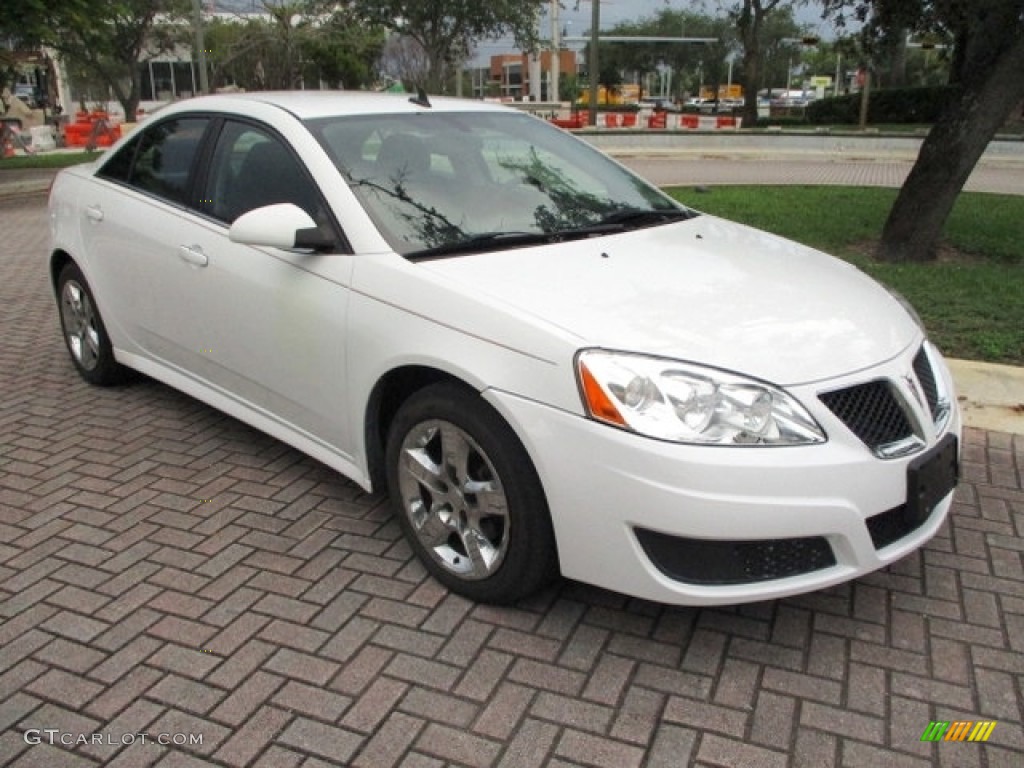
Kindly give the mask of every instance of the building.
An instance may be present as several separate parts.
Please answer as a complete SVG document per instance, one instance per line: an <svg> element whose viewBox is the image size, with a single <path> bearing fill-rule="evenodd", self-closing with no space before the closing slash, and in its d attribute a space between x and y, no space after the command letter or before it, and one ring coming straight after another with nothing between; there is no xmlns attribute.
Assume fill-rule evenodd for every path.
<svg viewBox="0 0 1024 768"><path fill-rule="evenodd" d="M479 98L485 96L497 96L503 99L514 100L527 100L531 91L530 72L530 55L525 53L498 54L490 58L489 83L490 92L477 93L478 85L474 83L474 96ZM550 81L553 52L546 50L539 55L539 70L541 78L541 101L559 101ZM558 54L559 73L575 75L578 71L577 55L575 51L563 49Z"/></svg>

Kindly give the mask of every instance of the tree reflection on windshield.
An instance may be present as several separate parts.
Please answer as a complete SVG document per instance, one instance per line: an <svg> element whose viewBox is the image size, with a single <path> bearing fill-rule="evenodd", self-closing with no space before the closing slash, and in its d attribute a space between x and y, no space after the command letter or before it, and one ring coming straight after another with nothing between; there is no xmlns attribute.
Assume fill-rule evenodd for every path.
<svg viewBox="0 0 1024 768"><path fill-rule="evenodd" d="M363 190L363 196L376 195L384 195L404 206L404 210L392 203L390 206L398 217L405 221L407 227L416 233L417 239L427 248L434 248L460 241L467 237L467 233L434 206L413 198L409 195L406 185L400 177L392 180L393 188L367 178L357 179L350 177L353 187Z"/></svg>
<svg viewBox="0 0 1024 768"><path fill-rule="evenodd" d="M679 207L666 196L581 141L530 116L514 112L482 110L478 112L403 113L353 117L340 116L309 121L310 128L325 147L383 237L399 253L408 254L443 248L493 235L554 235L595 227L620 212L677 211Z"/></svg>
<svg viewBox="0 0 1024 768"><path fill-rule="evenodd" d="M535 148L531 147L528 158L520 161L505 156L498 161L502 168L515 174L523 184L534 187L549 200L549 204L538 205L533 212L534 224L541 232L552 233L592 225L614 211L628 206L580 189L561 170L543 162Z"/></svg>

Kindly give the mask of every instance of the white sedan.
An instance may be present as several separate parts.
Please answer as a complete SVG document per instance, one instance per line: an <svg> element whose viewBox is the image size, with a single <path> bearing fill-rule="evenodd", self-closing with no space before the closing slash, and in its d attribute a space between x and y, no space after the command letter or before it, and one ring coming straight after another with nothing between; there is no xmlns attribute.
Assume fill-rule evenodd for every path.
<svg viewBox="0 0 1024 768"><path fill-rule="evenodd" d="M531 594L558 574L646 599L679 604L722 604L766 599L823 588L879 569L921 546L944 524L957 478L960 420L949 372L908 305L846 263L786 240L684 208L590 146L532 116L480 102L335 92L217 95L174 104L130 134L94 165L62 171L51 190L49 267L70 359L88 383L120 382L127 368L141 371L291 444L370 489L386 488L410 544L432 574L452 590L476 600L506 602Z"/></svg>

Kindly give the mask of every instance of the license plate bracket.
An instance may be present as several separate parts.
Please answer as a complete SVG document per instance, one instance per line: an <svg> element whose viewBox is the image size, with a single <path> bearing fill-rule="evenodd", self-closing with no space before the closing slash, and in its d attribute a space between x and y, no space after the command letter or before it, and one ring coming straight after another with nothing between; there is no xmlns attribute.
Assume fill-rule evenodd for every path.
<svg viewBox="0 0 1024 768"><path fill-rule="evenodd" d="M905 507L906 522L915 528L926 520L937 504L949 494L956 486L959 478L958 441L955 435L947 434L933 449L911 462L907 471L907 499Z"/></svg>

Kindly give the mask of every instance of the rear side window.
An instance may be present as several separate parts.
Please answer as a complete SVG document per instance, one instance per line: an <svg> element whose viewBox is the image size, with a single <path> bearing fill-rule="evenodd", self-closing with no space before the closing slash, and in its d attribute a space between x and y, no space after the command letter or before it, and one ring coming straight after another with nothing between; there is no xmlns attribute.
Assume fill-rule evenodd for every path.
<svg viewBox="0 0 1024 768"><path fill-rule="evenodd" d="M141 135L136 135L123 146L108 160L104 164L98 173L100 177L117 181L127 183L130 176L132 163L140 141Z"/></svg>
<svg viewBox="0 0 1024 768"><path fill-rule="evenodd" d="M175 203L185 203L191 171L198 153L201 139L210 119L204 117L189 117L168 120L144 129L140 135L122 148L100 171L101 176L123 182L139 190Z"/></svg>

